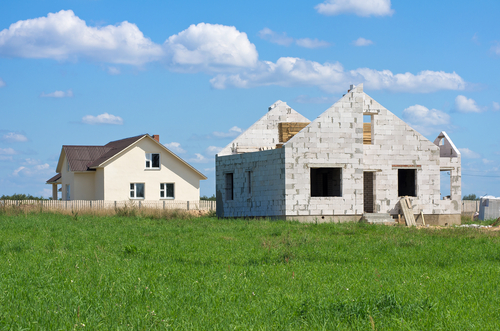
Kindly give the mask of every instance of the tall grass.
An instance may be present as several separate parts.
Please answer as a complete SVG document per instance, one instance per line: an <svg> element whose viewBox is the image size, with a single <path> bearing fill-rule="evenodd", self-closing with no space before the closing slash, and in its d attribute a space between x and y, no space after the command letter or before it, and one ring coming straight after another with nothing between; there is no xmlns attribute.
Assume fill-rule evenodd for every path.
<svg viewBox="0 0 500 331"><path fill-rule="evenodd" d="M500 327L498 285L500 273L500 242L498 232L486 232L468 228L451 228L438 230L356 224L303 224L292 222L257 220L219 220L212 218L169 219L150 215L100 216L87 214L11 213L3 211L0 217L0 329L79 329L272 330L319 329L380 330L468 330L472 329L495 330Z"/></svg>

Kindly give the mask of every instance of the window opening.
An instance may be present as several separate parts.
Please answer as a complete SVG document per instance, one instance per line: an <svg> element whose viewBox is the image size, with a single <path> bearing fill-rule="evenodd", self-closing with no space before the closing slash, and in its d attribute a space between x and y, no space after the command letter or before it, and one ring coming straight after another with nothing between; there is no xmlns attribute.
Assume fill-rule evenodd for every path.
<svg viewBox="0 0 500 331"><path fill-rule="evenodd" d="M158 153L146 153L146 166L144 166L148 169L151 169L156 168L156 169L160 168L160 154Z"/></svg>
<svg viewBox="0 0 500 331"><path fill-rule="evenodd" d="M409 196L416 197L416 169L398 169L398 196L402 197L403 196Z"/></svg>
<svg viewBox="0 0 500 331"><path fill-rule="evenodd" d="M363 144L372 144L372 138L373 120L373 115L363 115Z"/></svg>
<svg viewBox="0 0 500 331"><path fill-rule="evenodd" d="M160 198L174 199L174 184L172 183L160 183Z"/></svg>
<svg viewBox="0 0 500 331"><path fill-rule="evenodd" d="M342 197L342 168L311 168L310 172L311 196L314 197Z"/></svg>
<svg viewBox="0 0 500 331"><path fill-rule="evenodd" d="M440 191L441 199L444 200L451 200L451 180L450 171L448 170L441 170L440 173Z"/></svg>
<svg viewBox="0 0 500 331"><path fill-rule="evenodd" d="M225 178L226 179L225 182L226 200L233 200L233 173L226 173Z"/></svg>
<svg viewBox="0 0 500 331"><path fill-rule="evenodd" d="M247 193L250 194L251 194L252 190L251 179L252 178L251 171L247 171L246 174L247 172Z"/></svg>
<svg viewBox="0 0 500 331"><path fill-rule="evenodd" d="M135 199L143 199L145 196L144 191L145 184L143 183L131 183L130 186L130 198Z"/></svg>
<svg viewBox="0 0 500 331"><path fill-rule="evenodd" d="M66 184L66 200L70 200L71 199L70 188L70 184Z"/></svg>

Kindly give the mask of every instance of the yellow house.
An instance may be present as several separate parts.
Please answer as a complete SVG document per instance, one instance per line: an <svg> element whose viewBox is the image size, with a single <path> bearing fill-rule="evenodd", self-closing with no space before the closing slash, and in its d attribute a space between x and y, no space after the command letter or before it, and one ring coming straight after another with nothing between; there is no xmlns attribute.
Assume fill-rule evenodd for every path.
<svg viewBox="0 0 500 331"><path fill-rule="evenodd" d="M61 185L62 200L113 200L117 201L128 200L176 200L187 201L200 200L199 182L208 178L160 143L158 135L144 134L111 142L103 146L77 146L63 145L56 170L58 174L47 181L53 188L53 199L57 199L58 185Z"/></svg>

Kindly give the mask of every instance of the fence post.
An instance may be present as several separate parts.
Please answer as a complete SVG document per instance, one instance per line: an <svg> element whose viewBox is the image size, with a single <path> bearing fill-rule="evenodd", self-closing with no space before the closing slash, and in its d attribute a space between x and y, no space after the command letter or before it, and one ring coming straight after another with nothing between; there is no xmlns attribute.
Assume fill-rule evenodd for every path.
<svg viewBox="0 0 500 331"><path fill-rule="evenodd" d="M141 201L139 201L139 210L141 207Z"/></svg>
<svg viewBox="0 0 500 331"><path fill-rule="evenodd" d="M190 205L188 200L187 202L187 209L189 212L190 209Z"/></svg>
<svg viewBox="0 0 500 331"><path fill-rule="evenodd" d="M163 210L165 210L165 199L163 202Z"/></svg>

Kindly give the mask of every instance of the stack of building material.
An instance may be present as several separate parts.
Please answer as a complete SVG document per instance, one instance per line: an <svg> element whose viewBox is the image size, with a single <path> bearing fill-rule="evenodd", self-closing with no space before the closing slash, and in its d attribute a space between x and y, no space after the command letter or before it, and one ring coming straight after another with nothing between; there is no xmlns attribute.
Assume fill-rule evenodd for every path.
<svg viewBox="0 0 500 331"><path fill-rule="evenodd" d="M282 122L278 124L279 134L279 139L280 143L284 143L291 139L293 136L299 132L310 123L308 122Z"/></svg>
<svg viewBox="0 0 500 331"><path fill-rule="evenodd" d="M363 123L363 144L371 144L371 123Z"/></svg>
<svg viewBox="0 0 500 331"><path fill-rule="evenodd" d="M402 198L401 198L399 202L405 218L406 225L409 226L416 226L415 218L414 217L412 205L410 199L406 196Z"/></svg>

